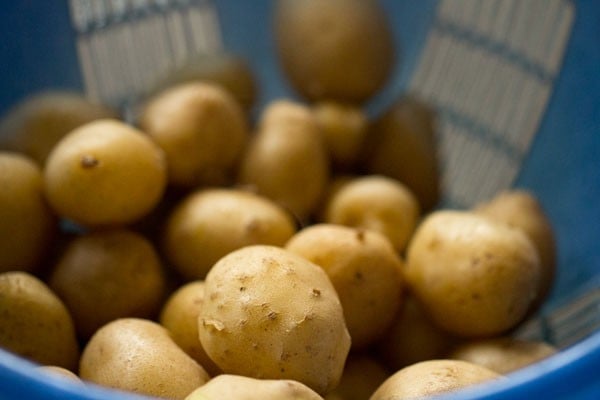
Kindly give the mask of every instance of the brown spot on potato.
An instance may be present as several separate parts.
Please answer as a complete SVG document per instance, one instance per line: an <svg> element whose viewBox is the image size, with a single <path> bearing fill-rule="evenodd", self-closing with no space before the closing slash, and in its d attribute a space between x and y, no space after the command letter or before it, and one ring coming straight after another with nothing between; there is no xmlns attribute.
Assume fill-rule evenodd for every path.
<svg viewBox="0 0 600 400"><path fill-rule="evenodd" d="M95 167L99 164L99 160L93 156L91 155L83 155L81 158L80 163L81 167L85 169L90 169Z"/></svg>

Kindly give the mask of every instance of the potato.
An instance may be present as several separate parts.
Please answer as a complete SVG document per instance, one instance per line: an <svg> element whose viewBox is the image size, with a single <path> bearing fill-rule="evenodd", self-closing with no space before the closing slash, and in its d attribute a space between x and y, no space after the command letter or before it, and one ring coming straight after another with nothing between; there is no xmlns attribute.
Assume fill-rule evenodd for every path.
<svg viewBox="0 0 600 400"><path fill-rule="evenodd" d="M395 400L423 398L457 390L463 388L491 380L501 378L501 376L492 371L480 366L463 361L455 360L429 360L410 365L400 370L387 379L371 396L369 400Z"/></svg>
<svg viewBox="0 0 600 400"><path fill-rule="evenodd" d="M281 246L296 232L295 222L289 213L268 198L245 191L233 189L219 189L215 188L196 191L187 196L172 212L167 219L164 235L164 245L165 253L175 269L185 278L189 280L204 278L211 267L222 257L232 251L247 245L256 244L267 244Z"/></svg>
<svg viewBox="0 0 600 400"><path fill-rule="evenodd" d="M54 216L43 198L43 184L41 170L32 160L18 153L0 152L0 207L0 273L14 270L33 271L42 261L56 232L56 225Z"/></svg>
<svg viewBox="0 0 600 400"><path fill-rule="evenodd" d="M53 377L65 378L74 383L79 384L83 386L85 384L81 380L76 374L69 370L62 367L52 366L40 366L36 368L42 372L47 374Z"/></svg>
<svg viewBox="0 0 600 400"><path fill-rule="evenodd" d="M146 395L171 399L183 399L197 388L208 381L209 377L205 370L191 358L172 341L167 330L158 324L151 321L134 318L126 318L113 321L99 329L85 346L80 362L80 378L99 385Z"/></svg>
<svg viewBox="0 0 600 400"><path fill-rule="evenodd" d="M318 0L279 0L274 11L274 32L278 57L284 73L295 90L310 100L330 99L340 101L361 103L366 101L378 91L387 80L395 61L393 37L384 12L377 1L353 0L330 0L325 2Z"/></svg>
<svg viewBox="0 0 600 400"><path fill-rule="evenodd" d="M438 203L441 195L440 168L437 152L438 148L436 133L436 116L433 110L426 104L412 97L403 97L397 101L385 112L374 120L370 127L361 157L364 170L369 174L379 174L389 176L398 180L410 188L419 200L422 211L427 212L432 210Z"/></svg>
<svg viewBox="0 0 600 400"><path fill-rule="evenodd" d="M313 110L316 120L328 151L329 156L334 167L343 170L349 170L354 167L358 161L361 149L367 133L368 123L366 115L360 108L331 101L323 101L314 105Z"/></svg>
<svg viewBox="0 0 600 400"><path fill-rule="evenodd" d="M419 362L439 358L447 354L457 340L436 326L426 314L412 294L408 294L405 298L401 309L383 338L377 344L377 353L386 366L392 370L396 371L409 365Z"/></svg>
<svg viewBox="0 0 600 400"><path fill-rule="evenodd" d="M42 281L26 272L6 272L0 274L0 316L0 347L17 354L32 361L46 365L53 365L74 370L79 356L79 350L72 319L64 304Z"/></svg>
<svg viewBox="0 0 600 400"><path fill-rule="evenodd" d="M289 379L299 381L321 394L328 392L338 384L350 346L350 337L346 327L340 302L333 286L323 270L306 259L279 247L263 245L252 245L229 253L215 264L206 277L204 302L199 319L199 335L202 345L211 359L226 373L265 379Z"/></svg>
<svg viewBox="0 0 600 400"><path fill-rule="evenodd" d="M540 265L537 253L530 240L520 231L470 212L445 210L431 213L419 226L408 248L405 276L415 296L423 305L436 324L449 332L462 337L481 337L498 335L513 327L522 320L538 291L540 279Z"/></svg>
<svg viewBox="0 0 600 400"><path fill-rule="evenodd" d="M351 354L347 360L340 383L334 390L325 396L325 400L363 400L368 399L375 390L388 378L389 374L384 367L372 358L366 355L360 354Z"/></svg>
<svg viewBox="0 0 600 400"><path fill-rule="evenodd" d="M402 283L400 275L403 264L390 243L385 237L376 232L330 224L318 224L304 228L291 238L286 245L286 249L299 255L320 266L327 274L340 298L347 327L351 337L353 349L363 348L379 339L390 326L401 304L402 294Z"/></svg>
<svg viewBox="0 0 600 400"><path fill-rule="evenodd" d="M255 186L258 193L270 198L288 209L301 220L306 220L317 206L324 192L329 176L329 166L325 146L322 140L317 123L310 109L304 105L286 100L276 100L267 105L260 117L257 135L253 139L241 162L238 181L242 184Z"/></svg>
<svg viewBox="0 0 600 400"><path fill-rule="evenodd" d="M547 297L553 285L556 271L556 242L551 221L544 211L542 206L532 193L522 190L508 190L500 193L489 201L476 206L473 211L522 230L530 239L538 251L542 270L540 288L537 298L533 302L531 311L535 311Z"/></svg>
<svg viewBox="0 0 600 400"><path fill-rule="evenodd" d="M539 361L556 353L557 349L547 343L536 341L526 340L509 337L498 337L500 338L485 339L470 341L462 344L453 349L448 356L449 358L467 361L487 368L501 374L506 374L514 371Z"/></svg>
<svg viewBox="0 0 600 400"><path fill-rule="evenodd" d="M145 215L160 201L166 185L166 164L164 155L160 148L141 132L119 121L113 120L99 120L77 128L62 139L49 155L44 171L45 193L50 205L60 216L89 227L120 225L133 222Z"/></svg>
<svg viewBox="0 0 600 400"><path fill-rule="evenodd" d="M199 363L211 376L215 376L221 373L220 369L215 364L206 353L199 339L198 326L198 318L200 314L204 300L204 281L192 281L180 287L171 294L163 306L160 316L160 324L169 331L174 342L191 357Z"/></svg>
<svg viewBox="0 0 600 400"><path fill-rule="evenodd" d="M36 93L27 97L8 111L0 123L0 148L23 153L35 160L42 167L48 155L59 140L74 129L95 120L109 118L118 118L118 113L105 105L88 100L81 93L54 90Z"/></svg>
<svg viewBox="0 0 600 400"><path fill-rule="evenodd" d="M115 319L123 317L153 317L157 313L162 302L165 288L165 279L159 257L151 244L142 236L127 230L108 230L86 234L71 241L53 269L49 278L49 285L63 300L71 312L80 338L87 339L101 326Z"/></svg>
<svg viewBox="0 0 600 400"><path fill-rule="evenodd" d="M377 231L387 237L398 252L403 251L419 220L420 208L418 201L412 192L404 185L395 179L376 175L357 177L344 184L330 197L325 206L324 217L324 222Z"/></svg>
<svg viewBox="0 0 600 400"><path fill-rule="evenodd" d="M144 106L139 121L141 129L148 133L152 138L165 152L168 164L169 182L176 187L190 188L200 185L214 185L228 183L231 179L232 172L246 144L248 133L246 118L240 106L232 95L217 85L205 82L188 82L170 88L149 99Z"/></svg>
<svg viewBox="0 0 600 400"><path fill-rule="evenodd" d="M267 399L274 400L322 400L322 397L305 385L297 381L280 379L258 379L235 375L220 375L194 391L184 400L263 400Z"/></svg>
<svg viewBox="0 0 600 400"><path fill-rule="evenodd" d="M256 102L258 87L253 72L245 59L238 55L222 51L199 54L189 59L181 66L167 73L156 84L151 94L156 94L172 86L195 81L203 81L218 85L229 92L243 108L248 113Z"/></svg>

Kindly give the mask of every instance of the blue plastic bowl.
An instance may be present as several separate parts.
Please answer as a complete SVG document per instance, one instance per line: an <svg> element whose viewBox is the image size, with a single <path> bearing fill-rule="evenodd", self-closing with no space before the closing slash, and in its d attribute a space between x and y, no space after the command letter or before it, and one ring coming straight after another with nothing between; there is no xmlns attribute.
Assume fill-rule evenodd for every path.
<svg viewBox="0 0 600 400"><path fill-rule="evenodd" d="M566 348L555 356L511 374L509 379L463 390L443 397L451 399L513 399L531 397L559 399L599 399L600 393L600 250L597 244L600 232L600 3L594 0L570 0L461 2L427 0L422 2L382 0L397 41L400 57L393 76L385 90L369 104L369 111L376 114L400 93L411 91L424 96L440 108L445 129L456 127L508 155L509 166L517 171L510 176L509 186L529 189L537 195L554 224L558 241L559 273L551 298L532 324L542 337ZM118 25L142 20L159 12L186 12L191 8L200 8L210 2L199 0L165 0L126 2L140 7L130 12L119 8L120 1L83 0L43 2L29 0L6 3L0 16L1 58L0 114L29 94L45 89L64 88L90 92L89 73L80 67L81 47L96 33ZM460 42L503 60L509 67L518 69L526 80L534 80L547 89L546 97L540 100L538 86L531 88L532 98L539 106L521 113L524 121L533 112L540 114L537 122L528 126L532 136L525 146L519 147L501 137L508 132L497 131L486 119L445 101L432 85L435 75L426 58L432 32L443 38ZM225 48L248 58L258 78L261 92L258 108L273 98L294 95L283 78L275 59L269 23L271 1L217 0L215 5L221 34L217 41ZM0 350L0 399L130 399L138 397L94 386L84 388L58 378L50 378L35 370L32 363ZM536 37L538 55L552 50L564 38L564 55L558 50L554 64L537 58L513 43L487 32L486 24L497 24L507 32L527 38ZM88 17L87 24L73 24L73 3L96 7L98 13L111 13L101 5L114 4L112 17L107 19ZM461 78L456 90L462 90L480 76L477 72L483 64ZM448 204L466 205L477 199L447 197ZM454 80L451 63L438 72ZM513 113L517 116L524 104L515 96ZM480 100L496 108L492 95ZM446 57L458 51L452 46ZM522 19L529 6L529 19ZM547 27L536 33L535 27Z"/></svg>

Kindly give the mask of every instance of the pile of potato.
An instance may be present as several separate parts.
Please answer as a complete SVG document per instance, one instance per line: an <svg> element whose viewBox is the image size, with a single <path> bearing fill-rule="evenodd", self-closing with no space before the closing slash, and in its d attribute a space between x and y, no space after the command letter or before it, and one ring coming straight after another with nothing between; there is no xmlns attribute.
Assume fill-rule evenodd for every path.
<svg viewBox="0 0 600 400"><path fill-rule="evenodd" d="M391 32L378 2L359 0L281 0L274 11L274 31L283 70L302 99L275 99L260 110L253 110L256 86L250 68L238 57L222 53L201 58L163 80L141 102L134 121L124 122L112 108L93 103L74 93L50 92L33 96L9 111L0 124L0 347L38 363L41 372L67 377L83 387L88 383L162 398L197 400L238 399L284 399L373 400L419 398L495 379L556 352L552 345L513 339L509 334L540 307L553 285L556 254L551 224L533 193L511 189L470 210L441 210L434 110L417 99L404 95L380 116L366 116L362 106L383 87L396 59Z"/></svg>

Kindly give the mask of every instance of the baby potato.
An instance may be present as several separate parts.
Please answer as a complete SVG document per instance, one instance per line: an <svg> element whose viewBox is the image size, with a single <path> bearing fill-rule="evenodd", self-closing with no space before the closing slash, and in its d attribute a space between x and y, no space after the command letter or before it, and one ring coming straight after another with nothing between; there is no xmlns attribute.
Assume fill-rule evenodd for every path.
<svg viewBox="0 0 600 400"><path fill-rule="evenodd" d="M540 278L539 258L531 241L520 231L471 212L442 210L430 214L419 226L408 248L405 276L414 294L437 325L451 333L463 337L481 337L498 335L513 327L522 320L538 291Z"/></svg>
<svg viewBox="0 0 600 400"><path fill-rule="evenodd" d="M390 375L385 368L372 358L366 355L352 354L348 358L339 385L331 392L325 396L325 400L364 400L369 398L375 391Z"/></svg>
<svg viewBox="0 0 600 400"><path fill-rule="evenodd" d="M232 189L215 189L200 190L188 195L172 212L167 219L164 235L164 245L165 253L175 269L185 278L189 280L204 278L211 267L222 257L232 251L247 245L256 244L267 244L281 246L296 232L295 222L289 213L268 198L242 190Z"/></svg>
<svg viewBox="0 0 600 400"><path fill-rule="evenodd" d="M178 68L167 73L155 86L151 94L156 94L170 87L184 83L196 81L203 81L218 85L229 92L243 108L246 112L250 111L255 103L258 89L256 80L252 70L245 59L238 55L222 51L194 55Z"/></svg>
<svg viewBox="0 0 600 400"><path fill-rule="evenodd" d="M72 382L83 385L84 384L81 380L76 374L69 370L65 368L56 366L40 366L36 368L42 372L53 376L51 377L56 377L65 378Z"/></svg>
<svg viewBox="0 0 600 400"><path fill-rule="evenodd" d="M160 316L160 324L169 331L174 342L191 357L199 363L212 377L222 373L216 365L208 356L199 340L198 325L198 318L200 314L204 300L204 287L205 285L203 281L192 281L180 287L171 294L163 306Z"/></svg>
<svg viewBox="0 0 600 400"><path fill-rule="evenodd" d="M44 179L45 193L50 205L59 215L82 225L92 227L119 225L131 223L145 215L160 201L166 185L166 164L163 151L144 134L136 129L116 120L98 120L77 128L62 139L49 155L44 171Z"/></svg>
<svg viewBox="0 0 600 400"><path fill-rule="evenodd" d="M500 338L482 339L468 342L458 345L448 356L449 358L467 361L487 368L501 374L506 374L514 371L539 361L556 353L557 349L547 343L536 341L526 340L509 337L498 337Z"/></svg>
<svg viewBox="0 0 600 400"><path fill-rule="evenodd" d="M309 107L287 100L276 100L266 106L261 115L257 133L251 142L241 162L238 180L241 184L254 186L258 193L270 198L288 209L300 220L305 220L315 210L325 189L329 176L329 165L326 150L315 118Z"/></svg>
<svg viewBox="0 0 600 400"><path fill-rule="evenodd" d="M390 243L385 237L376 232L330 224L316 224L303 229L291 238L286 245L286 249L301 256L318 265L326 272L340 298L347 327L351 337L353 349L363 348L379 339L389 327L400 307L402 298L402 284L400 274L403 264Z"/></svg>
<svg viewBox="0 0 600 400"><path fill-rule="evenodd" d="M74 370L79 356L79 350L72 318L64 304L52 291L47 285L29 273L20 272L6 272L0 274L0 323L0 347L17 354L32 361L46 365L53 365Z"/></svg>
<svg viewBox="0 0 600 400"><path fill-rule="evenodd" d="M435 121L436 117L434 111L426 104L412 97L403 97L397 101L371 124L363 150L362 158L363 168L370 174L379 174L389 176L398 180L410 188L419 200L422 211L426 212L431 210L438 204L440 197L440 169L439 165Z"/></svg>
<svg viewBox="0 0 600 400"><path fill-rule="evenodd" d="M426 314L412 294L408 294L405 298L401 309L383 338L377 342L377 354L389 369L396 371L409 365L426 360L437 359L447 354L456 341L456 339L435 325Z"/></svg>
<svg viewBox="0 0 600 400"><path fill-rule="evenodd" d="M38 267L47 251L56 231L56 222L53 214L43 198L43 183L41 169L31 160L22 154L9 152L0 152L0 207L0 272L5 272L13 270L32 271Z"/></svg>
<svg viewBox="0 0 600 400"><path fill-rule="evenodd" d="M110 118L118 118L118 112L102 104L91 101L79 93L54 90L36 93L26 98L9 110L0 123L0 148L23 153L35 160L40 166L44 165L48 155L59 140L76 128L94 120Z"/></svg>
<svg viewBox="0 0 600 400"><path fill-rule="evenodd" d="M202 345L209 356L225 373L265 379L289 379L299 381L322 395L338 385L350 346L350 339L337 293L323 269L300 256L276 246L252 245L232 252L218 261L206 276L204 302L199 319L199 335Z"/></svg>
<svg viewBox="0 0 600 400"><path fill-rule="evenodd" d="M323 400L323 398L307 386L297 381L282 379L258 379L236 375L229 375L225 374L214 378L187 396L185 400L263 400L267 399L272 400Z"/></svg>
<svg viewBox="0 0 600 400"><path fill-rule="evenodd" d="M398 252L402 252L417 225L420 213L420 207L417 199L408 187L398 181L389 177L374 175L356 177L343 185L330 197L325 206L324 222L377 231L387 237Z"/></svg>
<svg viewBox="0 0 600 400"><path fill-rule="evenodd" d="M183 399L210 379L207 372L173 342L167 330L158 324L148 320L133 318L125 318L113 321L99 329L89 341L84 349L80 362L80 377L84 380L107 387L168 399Z"/></svg>
<svg viewBox="0 0 600 400"><path fill-rule="evenodd" d="M206 82L188 82L171 87L149 99L143 108L139 121L141 129L148 133L166 154L170 184L178 187L189 188L201 185L213 185L229 183L233 169L246 144L248 133L246 118L240 106L230 93L218 85Z"/></svg>
<svg viewBox="0 0 600 400"><path fill-rule="evenodd" d="M536 310L548 296L554 282L556 267L556 243L552 225L550 219L545 213L541 205L532 193L522 190L508 190L500 193L489 201L476 206L473 211L522 230L529 238L538 251L541 267L541 280L539 293L532 305L532 311Z"/></svg>
<svg viewBox="0 0 600 400"><path fill-rule="evenodd" d="M387 379L371 396L369 400L390 400L419 399L453 391L487 381L501 378L502 376L486 368L463 361L455 360L429 360L410 365L400 370Z"/></svg>
<svg viewBox="0 0 600 400"><path fill-rule="evenodd" d="M278 57L283 71L294 89L309 100L317 100L330 99L339 101L362 103L379 91L387 79L395 62L393 36L384 12L377 1L351 0L329 0L325 2L318 0L279 0L274 11L274 32Z"/></svg>
<svg viewBox="0 0 600 400"><path fill-rule="evenodd" d="M323 101L313 105L313 111L318 125L328 151L329 156L334 167L343 170L350 170L358 161L361 148L368 130L368 126L366 114L359 108L355 106L343 104L331 101Z"/></svg>
<svg viewBox="0 0 600 400"><path fill-rule="evenodd" d="M115 319L123 317L153 317L159 309L165 288L165 279L160 261L156 252L148 240L136 233L126 230L106 230L86 234L71 241L53 269L49 278L49 285L63 300L72 314L78 334L82 338L87 339L101 326Z"/></svg>

